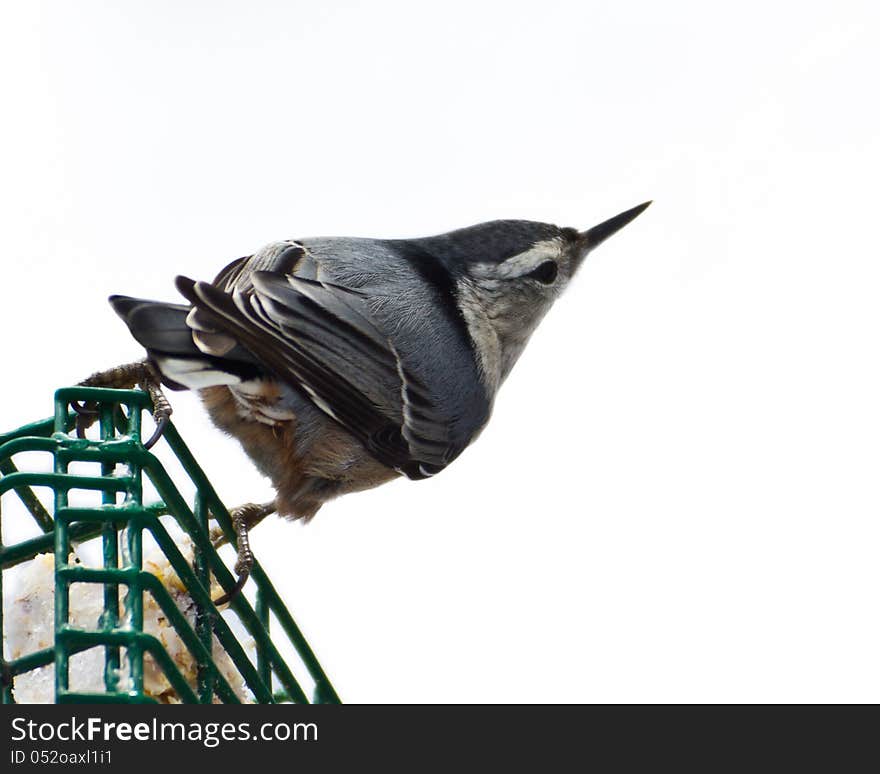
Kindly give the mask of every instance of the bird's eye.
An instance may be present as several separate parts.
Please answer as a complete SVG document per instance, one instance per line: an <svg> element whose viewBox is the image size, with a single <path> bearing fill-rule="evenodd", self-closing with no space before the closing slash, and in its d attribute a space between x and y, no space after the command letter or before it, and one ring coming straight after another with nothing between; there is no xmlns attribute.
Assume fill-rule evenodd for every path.
<svg viewBox="0 0 880 774"><path fill-rule="evenodd" d="M556 280L558 273L558 267L555 261L549 260L542 263L525 276L536 280L546 285L550 285Z"/></svg>

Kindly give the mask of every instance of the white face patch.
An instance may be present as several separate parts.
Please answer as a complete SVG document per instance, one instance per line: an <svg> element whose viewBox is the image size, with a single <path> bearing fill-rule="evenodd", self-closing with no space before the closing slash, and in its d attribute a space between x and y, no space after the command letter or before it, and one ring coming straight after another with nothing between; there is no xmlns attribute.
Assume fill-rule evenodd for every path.
<svg viewBox="0 0 880 774"><path fill-rule="evenodd" d="M506 280L527 274L542 263L548 260L558 260L563 253L563 241L559 238L553 238L536 243L533 247L500 263L480 263L472 264L469 268L470 274L477 279L493 279Z"/></svg>
<svg viewBox="0 0 880 774"><path fill-rule="evenodd" d="M490 393L494 394L520 355L531 334L565 284L568 273L568 257L565 243L560 237L537 242L531 248L500 263L478 263L469 265L468 270L470 277L460 280L458 287L459 304L477 353L482 378ZM526 276L547 261L556 261L559 265L561 279L550 286L541 286L539 282L518 279Z"/></svg>
<svg viewBox="0 0 880 774"><path fill-rule="evenodd" d="M494 394L500 385L502 377L502 347L496 331L484 308L479 291L471 281L460 281L458 287L458 296L460 307L476 352L478 356L477 360L481 377L490 394Z"/></svg>

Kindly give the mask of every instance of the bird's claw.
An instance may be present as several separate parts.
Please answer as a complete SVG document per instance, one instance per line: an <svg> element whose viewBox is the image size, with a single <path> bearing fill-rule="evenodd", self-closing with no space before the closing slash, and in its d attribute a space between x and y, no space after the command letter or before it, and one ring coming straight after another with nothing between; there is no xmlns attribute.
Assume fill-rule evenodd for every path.
<svg viewBox="0 0 880 774"><path fill-rule="evenodd" d="M97 404L93 402L88 402L80 403L76 401L71 401L70 406L77 415L75 422L76 432L78 438L82 439L86 437L85 432L98 418Z"/></svg>
<svg viewBox="0 0 880 774"><path fill-rule="evenodd" d="M170 420L172 409L161 388L161 377L155 369L148 361L144 360L119 366L105 371L96 373L79 383L81 386L129 389L137 386L149 394L154 406L153 417L157 428L144 444L145 449L150 450L164 433ZM97 404L90 402L81 404L71 400L71 406L77 414L76 429L78 438L85 438L85 430L93 424L98 418Z"/></svg>
<svg viewBox="0 0 880 774"><path fill-rule="evenodd" d="M214 606L218 608L227 604L240 594L249 577L250 572L249 569L246 573L240 574L232 588L216 599L212 600Z"/></svg>
<svg viewBox="0 0 880 774"><path fill-rule="evenodd" d="M241 592L249 577L253 565L254 559L249 543L248 530L248 516L259 507L251 503L234 509L230 514L236 534L237 554L237 560L234 566L234 571L238 577L234 586L214 601L215 606L219 607L228 603Z"/></svg>
<svg viewBox="0 0 880 774"><path fill-rule="evenodd" d="M147 441L143 444L145 449L149 451L163 435L170 420L170 410L167 412L154 411L153 418L156 423L156 427L153 433Z"/></svg>
<svg viewBox="0 0 880 774"><path fill-rule="evenodd" d="M274 503L260 505L249 503L233 509L230 514L236 535L237 553L237 559L233 569L238 577L234 586L212 602L219 607L232 601L243 589L250 575L254 562L254 558L249 541L249 530L267 516L275 511ZM212 544L216 548L227 542L221 532L213 531L211 535Z"/></svg>

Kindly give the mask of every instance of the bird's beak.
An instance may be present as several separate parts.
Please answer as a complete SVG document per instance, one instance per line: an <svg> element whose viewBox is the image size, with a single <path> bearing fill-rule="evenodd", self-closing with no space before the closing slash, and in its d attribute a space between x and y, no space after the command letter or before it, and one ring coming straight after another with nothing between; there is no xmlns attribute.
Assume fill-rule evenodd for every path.
<svg viewBox="0 0 880 774"><path fill-rule="evenodd" d="M579 234L578 241L578 264L590 252L607 239L628 224L644 211L652 202L648 201L615 216Z"/></svg>

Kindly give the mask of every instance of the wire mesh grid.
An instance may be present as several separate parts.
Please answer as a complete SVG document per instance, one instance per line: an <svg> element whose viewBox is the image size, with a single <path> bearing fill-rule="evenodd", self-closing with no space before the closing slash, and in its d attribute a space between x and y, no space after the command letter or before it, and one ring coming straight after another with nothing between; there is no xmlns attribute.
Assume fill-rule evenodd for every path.
<svg viewBox="0 0 880 774"><path fill-rule="evenodd" d="M54 664L54 700L59 703L96 702L138 703L156 701L145 689L145 657L149 657L170 685L175 700L187 703L238 702L242 699L218 664L218 648L225 652L254 702L339 703L339 698L299 628L261 567L255 561L250 581L255 589L254 605L241 593L229 605L240 625L238 634L211 601L211 577L227 590L236 582L211 542L208 525L213 517L233 544L235 536L229 513L171 422L163 436L194 493L191 506L167 470L141 442L141 415L152 408L148 396L141 391L74 387L56 390L54 417L0 435L0 495L15 493L41 534L7 545L3 543L3 515L0 511L0 570L4 571L49 551L54 555L54 643L12 659L0 650L0 702L15 702L15 677ZM144 598L154 601L195 665L195 679L187 679L161 639L144 630ZM144 569L144 534L152 537L191 599L194 614L186 616L159 577ZM103 692L84 692L70 685L70 663L74 655L95 647L104 650ZM71 586L91 583L103 589L103 609L95 626L87 628L71 619ZM72 433L77 415L69 410L71 401L90 402L98 407L98 438L80 437ZM101 541L102 567L83 566L72 559L73 546L91 540ZM39 451L52 457L52 471L20 470L13 457ZM161 520L162 516L170 516L192 543L191 563ZM83 508L69 503L71 489L99 492L101 504ZM293 652L313 686L308 696L281 652ZM144 476L158 494L159 501L144 504ZM52 507L47 507L34 491L37 486L51 490ZM7 633L0 606L0 630ZM98 475L83 473L88 468L101 469ZM5 592L0 571L0 601ZM253 646L245 646L245 631Z"/></svg>

